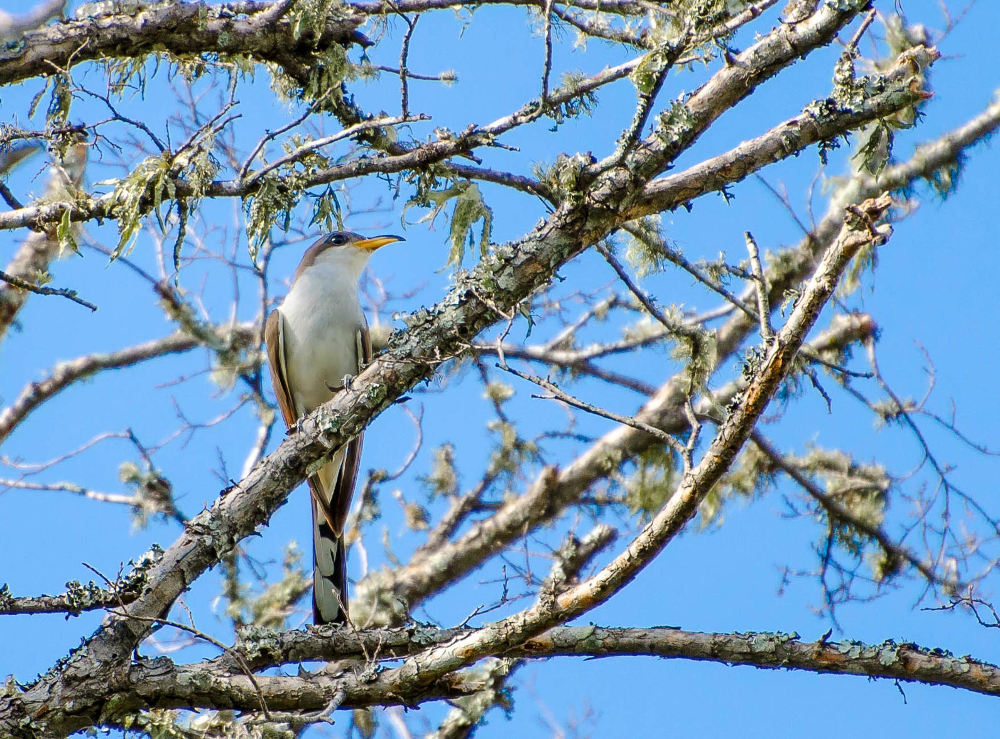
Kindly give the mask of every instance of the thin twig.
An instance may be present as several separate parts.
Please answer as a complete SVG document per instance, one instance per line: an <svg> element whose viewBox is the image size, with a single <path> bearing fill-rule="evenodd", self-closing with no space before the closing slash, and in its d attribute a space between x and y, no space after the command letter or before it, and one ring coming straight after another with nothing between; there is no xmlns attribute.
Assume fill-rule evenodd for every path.
<svg viewBox="0 0 1000 739"><path fill-rule="evenodd" d="M420 15L414 15L412 19L403 14L400 15L407 24L408 28L402 40L401 46L399 66L400 93L401 101L400 105L401 117L405 119L409 116L408 73L407 63L410 43L417 24L421 17Z"/></svg>
<svg viewBox="0 0 1000 739"><path fill-rule="evenodd" d="M696 331L680 322L673 320L654 304L652 300L634 281L620 262L603 243L596 243L595 248L605 259L626 286L652 317L662 324L669 334L679 334L685 336L693 335Z"/></svg>
<svg viewBox="0 0 1000 739"><path fill-rule="evenodd" d="M585 402L567 393L551 382L539 377L521 372L504 363L497 363L497 367L518 377L533 383L549 391L553 395L549 396L532 395L532 397L543 399L555 399L582 410L631 427L649 434L664 442L680 454L684 454L686 450L685 446L678 439L662 430L640 421L633 417L623 416Z"/></svg>
<svg viewBox="0 0 1000 739"><path fill-rule="evenodd" d="M308 142L250 174L245 180L247 185L254 183L272 171L280 167L294 162L305 154L327 145L350 137L364 131L416 121L430 119L425 115L421 114L416 116L398 116L370 119L345 129L337 133Z"/></svg>
<svg viewBox="0 0 1000 739"><path fill-rule="evenodd" d="M544 52L543 69L541 81L540 108L544 108L548 104L549 90L549 81L552 65L552 56L553 52L552 43L552 31L551 18L552 14L553 0L545 0L544 17L544 28L543 32L544 40Z"/></svg>
<svg viewBox="0 0 1000 739"><path fill-rule="evenodd" d="M9 206L13 209L18 209L24 207L23 205L16 197L6 184L2 181L0 181L0 195Z"/></svg>
<svg viewBox="0 0 1000 739"><path fill-rule="evenodd" d="M91 310L92 312L98 309L96 305L79 297L75 290L62 288L51 288L30 283L30 282L0 270L0 279L18 288L40 295L52 295L64 297L74 302Z"/></svg>

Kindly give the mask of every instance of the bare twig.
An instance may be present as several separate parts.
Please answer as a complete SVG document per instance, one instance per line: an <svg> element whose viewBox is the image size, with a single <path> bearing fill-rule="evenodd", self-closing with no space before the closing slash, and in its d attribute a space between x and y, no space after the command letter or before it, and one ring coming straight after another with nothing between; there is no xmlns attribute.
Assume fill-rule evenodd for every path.
<svg viewBox="0 0 1000 739"><path fill-rule="evenodd" d="M15 275L0 270L0 280L1 280L17 288L41 295L51 295L65 297L73 302L90 309L92 312L97 310L97 306L90 302L79 297L75 290L63 288L52 288L41 285L33 284Z"/></svg>
<svg viewBox="0 0 1000 739"><path fill-rule="evenodd" d="M585 411L637 429L653 436L668 445L680 454L684 452L685 446L676 438L660 429L640 421L633 417L625 416L603 409L583 401L562 390L552 382L539 377L520 372L502 361L496 366L520 378L533 383L549 391L550 395L546 396L532 396L543 399L555 399Z"/></svg>

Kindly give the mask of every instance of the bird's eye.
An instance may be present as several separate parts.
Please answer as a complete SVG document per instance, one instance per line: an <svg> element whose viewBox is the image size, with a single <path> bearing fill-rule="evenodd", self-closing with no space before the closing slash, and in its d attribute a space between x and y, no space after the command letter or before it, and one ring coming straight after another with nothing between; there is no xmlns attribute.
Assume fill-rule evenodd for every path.
<svg viewBox="0 0 1000 739"><path fill-rule="evenodd" d="M333 235L330 239L330 243L337 246L345 244L347 240L343 234L338 234Z"/></svg>

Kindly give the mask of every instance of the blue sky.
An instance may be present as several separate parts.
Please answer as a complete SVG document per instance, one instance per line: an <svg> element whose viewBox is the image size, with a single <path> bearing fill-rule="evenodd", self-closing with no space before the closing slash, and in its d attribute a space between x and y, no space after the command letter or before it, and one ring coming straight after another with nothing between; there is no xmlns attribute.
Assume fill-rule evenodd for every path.
<svg viewBox="0 0 1000 739"><path fill-rule="evenodd" d="M960 691L863 679L640 658L606 660L561 659L527 665L516 674L512 719L495 710L479 736L548 736L579 724L577 735L839 736L889 730L892 735L937 736L960 721L967 732L996 727L996 700ZM947 416L953 402L961 429L975 440L994 442L1000 402L992 389L1000 354L994 286L1000 282L994 220L1000 152L982 144L970 156L959 190L943 202L924 188L919 210L901 224L851 305L872 314L881 326L879 353L882 369L901 395L921 397L927 384L925 348L937 371L931 407ZM831 628L829 619L814 612L822 597L813 578L792 579L780 594L783 567L812 569L818 528L810 521L784 518L781 494L795 492L783 482L778 491L750 504L729 503L720 525L683 534L623 592L582 620L605 625L668 625L703 631L794 631L811 640ZM201 423L236 405L236 392L220 393L204 373L205 354L195 352L98 377L66 392L37 412L0 447L0 455L35 462L64 454L104 431L131 428L146 445L158 445L178 427L178 412ZM419 22L409 66L422 74L456 69L456 84L411 83L411 109L435 115L415 132L487 122L536 95L543 44L518 11L484 7L468 19L444 11ZM121 266L87 250L52 267L56 286L71 286L101 307L95 314L61 299L33 297L18 318L23 328L0 345L0 398L3 406L59 360L123 347L170 332L146 284ZM155 541L166 547L180 532L175 523L159 522L135 532L126 509L62 494L0 491L0 578L17 595L61 592L68 579L93 579L83 562L111 575ZM407 475L382 489L382 517L366 533L365 547L373 567L383 563L382 530L400 557L420 542L404 528L392 489L418 501L435 445L454 442L464 483L473 484L490 447L487 410L475 372L466 371L415 393L411 408L423 411L423 447ZM932 77L935 94L919 127L901 138L896 155L966 120L987 105L996 88L994 29L1000 26L1000 5L979 1L942 42ZM691 257L742 259L743 231L751 230L763 248L777 250L801 235L787 211L764 186L752 178L734 187L731 203L713 194L664 218L667 235ZM836 638L906 640L1000 663L996 634L963 615L919 610L920 583L905 583L875 602L841 606ZM920 462L920 450L906 432L874 430L870 415L842 394L829 415L821 397L806 392L767 433L786 451L802 452L808 444L844 446L901 474ZM219 427L173 441L157 452L156 461L173 482L182 511L191 516L214 499L228 477L237 478L257 425L247 406ZM758 134L829 91L835 48L821 50L730 112L677 163L681 167ZM521 151L490 151L485 163L518 171L568 150L605 155L632 114L632 86L626 79L605 92L593 117L568 122L552 133L544 125L509 138ZM405 243L376 253L371 268L397 296L383 314L434 302L447 289L447 224L440 218L434 231L413 223L423 213L410 209ZM75 618L18 616L0 619L1 672L27 682L99 625L100 613ZM112 439L42 475L46 481L73 480L102 491L123 492L117 466L135 455L129 443ZM926 428L927 437L961 486L996 511L996 460L976 455L939 430ZM282 548L294 538L308 548L307 496L300 488L248 549L272 578L279 574ZM499 595L495 567L471 575L415 616L451 625ZM402 204L379 182L352 183L350 229L364 232L396 232ZM363 467L397 468L415 441L404 412L392 408L369 430ZM271 102L264 74L241 94L236 133L244 143L294 117L291 109ZM494 214L494 241L515 238L545 213L539 202L483 187ZM216 321L228 316L233 282L216 263L194 262L181 273L181 286L202 296ZM807 215L806 190L818 166L814 151L764 171L768 183L786 188L795 211ZM231 632L217 604L218 573L209 573L185 597L203 630L225 640ZM204 207L206 246L232 248L247 263L237 206ZM593 71L626 58L622 50L593 42L578 50L567 37L555 52L555 69ZM678 273L666 272L642 283L659 301L704 310L717 303ZM513 382L518 392L510 412L534 429L561 423L562 409L529 397L533 389ZM601 259L587 254L562 270L567 291L607 283L613 276ZM398 84L390 75L377 84L353 86L365 109L396 111ZM127 105L160 131L171 92L161 78L152 93ZM27 105L38 84L0 90L0 118L25 123ZM302 250L295 244L276 252L271 293L280 296ZM624 413L637 408L638 397L582 383L579 392ZM936 2L901 1L910 18L938 30L946 25ZM664 101L696 87L705 72L672 75L663 92ZM41 190L45 175L30 163L10 183L19 193ZM396 21L372 61L395 65L401 24ZM130 259L155 271L151 239L143 232ZM664 375L665 358L649 357L633 370L653 383ZM257 308L252 280L242 280L239 316L249 320ZM434 726L444 709L432 707L407 715L415 729ZM113 225L87 224L88 237L111 247L116 237ZM24 234L0 233L0 260L6 261ZM580 430L599 434L610 427L603 419L579 418ZM97 162L88 176L91 184L118 171ZM89 119L99 114L92 101L80 100L73 111ZM530 548L558 542L555 532L543 532ZM76 78L97 85L98 73L80 67ZM575 447L563 443L550 452L564 462ZM844 153L832 158L828 175L844 171ZM332 729L316 729L312 735L340 735L347 717ZM821 215L827 206L818 187L811 205ZM213 648L193 647L182 658L214 654ZM895 500L891 514L906 514L906 502ZM352 553L352 575L360 574L359 558ZM947 3L955 16L965 3Z"/></svg>

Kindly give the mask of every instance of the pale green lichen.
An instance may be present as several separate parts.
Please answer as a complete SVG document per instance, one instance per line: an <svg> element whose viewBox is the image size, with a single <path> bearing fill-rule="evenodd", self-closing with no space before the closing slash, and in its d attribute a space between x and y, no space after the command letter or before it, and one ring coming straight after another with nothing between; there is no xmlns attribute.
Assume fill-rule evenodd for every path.
<svg viewBox="0 0 1000 739"><path fill-rule="evenodd" d="M458 493L458 475L455 465L455 450L451 444L447 443L433 450L433 460L430 474L420 480L429 488L431 495L453 496Z"/></svg>
<svg viewBox="0 0 1000 739"><path fill-rule="evenodd" d="M642 520L648 520L663 506L673 493L676 486L676 461L673 451L661 446L652 446L641 453L634 459L634 471L626 478L624 483L626 504L633 514L638 514Z"/></svg>
<svg viewBox="0 0 1000 739"><path fill-rule="evenodd" d="M548 188L555 196L557 200L568 200L572 202L582 202L583 195L581 188L581 177L586 167L592 163L592 156L580 153L572 155L559 154L552 165L545 165L537 162L532 168L534 176Z"/></svg>
<svg viewBox="0 0 1000 739"><path fill-rule="evenodd" d="M515 393L514 388L509 384L498 381L490 381L484 388L484 397L494 403L501 404L512 398Z"/></svg>
<svg viewBox="0 0 1000 739"><path fill-rule="evenodd" d="M254 623L237 629L237 649L251 662L274 659L280 657L282 650L279 627L266 626Z"/></svg>
<svg viewBox="0 0 1000 739"><path fill-rule="evenodd" d="M418 223L433 223L449 204L453 207L450 214L449 235L450 248L447 264L451 266L460 266L467 251L473 251L478 241L478 250L481 257L486 255L492 231L493 212L484 199L478 185L468 180L453 180L451 186L441 188L436 177L419 175L411 180L416 186L416 191L403 208L403 216L413 206L429 209L429 213L418 220Z"/></svg>

